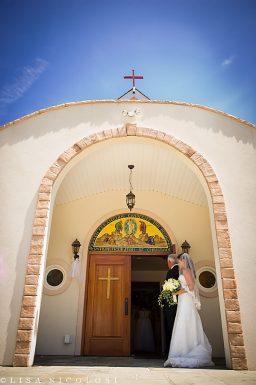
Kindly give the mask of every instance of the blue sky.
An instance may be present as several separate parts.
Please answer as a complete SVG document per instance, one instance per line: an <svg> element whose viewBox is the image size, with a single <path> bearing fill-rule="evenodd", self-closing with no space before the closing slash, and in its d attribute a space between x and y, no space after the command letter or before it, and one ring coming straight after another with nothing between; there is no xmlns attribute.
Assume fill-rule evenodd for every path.
<svg viewBox="0 0 256 385"><path fill-rule="evenodd" d="M1 32L0 49L0 125L40 109L66 102L94 99L116 99L131 87L131 82L123 79L123 75L129 75L134 67L136 74L144 76L144 80L137 81L136 86L151 99L181 101L200 104L221 110L256 124L256 0L0 0L0 28Z"/></svg>

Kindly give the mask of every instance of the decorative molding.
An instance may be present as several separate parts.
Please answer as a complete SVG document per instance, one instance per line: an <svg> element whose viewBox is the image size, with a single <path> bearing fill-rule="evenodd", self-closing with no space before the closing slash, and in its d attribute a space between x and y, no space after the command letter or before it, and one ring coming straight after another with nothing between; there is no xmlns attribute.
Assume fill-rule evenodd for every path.
<svg viewBox="0 0 256 385"><path fill-rule="evenodd" d="M70 269L70 265L66 262L60 259L51 259L53 260L49 260L45 270L45 274L43 288L43 294L52 296L60 294L67 290L71 283L71 277L69 274ZM63 274L63 279L62 283L57 286L52 286L48 284L46 280L47 276L48 273L54 269L59 269Z"/></svg>
<svg viewBox="0 0 256 385"><path fill-rule="evenodd" d="M133 110L126 110L126 109L122 111L122 115L125 117L134 117L142 114L141 113L141 112L139 108L137 108Z"/></svg>
<svg viewBox="0 0 256 385"><path fill-rule="evenodd" d="M204 297L213 298L218 296L218 291L217 282L216 271L215 266L213 262L209 260L204 260L200 261L195 264L196 272L197 278L196 276L197 284L199 289L200 295ZM201 285L199 278L201 273L203 272L207 272L208 271L214 275L216 281L213 287L209 288L206 288Z"/></svg>

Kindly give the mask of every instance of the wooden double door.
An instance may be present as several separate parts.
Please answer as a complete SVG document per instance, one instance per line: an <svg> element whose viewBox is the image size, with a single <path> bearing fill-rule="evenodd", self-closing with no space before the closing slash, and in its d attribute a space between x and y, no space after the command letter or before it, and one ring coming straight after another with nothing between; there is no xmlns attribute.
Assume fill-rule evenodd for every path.
<svg viewBox="0 0 256 385"><path fill-rule="evenodd" d="M84 355L126 356L130 356L130 335L131 289L131 255L89 254L89 267L86 308L85 321Z"/></svg>

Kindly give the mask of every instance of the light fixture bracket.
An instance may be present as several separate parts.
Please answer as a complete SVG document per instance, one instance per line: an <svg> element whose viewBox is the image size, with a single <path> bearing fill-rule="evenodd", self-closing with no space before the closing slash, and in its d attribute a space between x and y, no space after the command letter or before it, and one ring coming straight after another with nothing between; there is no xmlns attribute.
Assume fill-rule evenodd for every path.
<svg viewBox="0 0 256 385"><path fill-rule="evenodd" d="M73 252L74 256L74 260L75 259L79 258L79 251L81 244L77 238L76 238L74 242L72 244Z"/></svg>

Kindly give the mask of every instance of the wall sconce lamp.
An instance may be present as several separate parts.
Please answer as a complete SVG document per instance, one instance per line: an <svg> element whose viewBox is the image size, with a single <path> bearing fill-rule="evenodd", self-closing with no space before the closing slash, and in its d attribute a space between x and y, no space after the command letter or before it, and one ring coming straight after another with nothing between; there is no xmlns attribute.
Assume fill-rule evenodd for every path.
<svg viewBox="0 0 256 385"><path fill-rule="evenodd" d="M182 250L182 253L187 253L187 254L189 253L189 249L191 248L190 244L185 240L182 244L181 246Z"/></svg>
<svg viewBox="0 0 256 385"><path fill-rule="evenodd" d="M132 171L134 167L134 165L128 165L128 167L130 170L129 180L130 186L130 191L126 196L126 203L129 209L132 210L135 204L135 196L132 191L133 190L132 183Z"/></svg>
<svg viewBox="0 0 256 385"><path fill-rule="evenodd" d="M72 242L73 255L74 253L73 259L69 273L70 277L73 278L80 280L81 276L81 271L79 257L79 251L81 244L78 240L77 237L73 243Z"/></svg>
<svg viewBox="0 0 256 385"><path fill-rule="evenodd" d="M78 256L80 255L78 255L81 244L77 238L76 238L74 242L72 243L72 247L74 255L74 260L80 257Z"/></svg>

